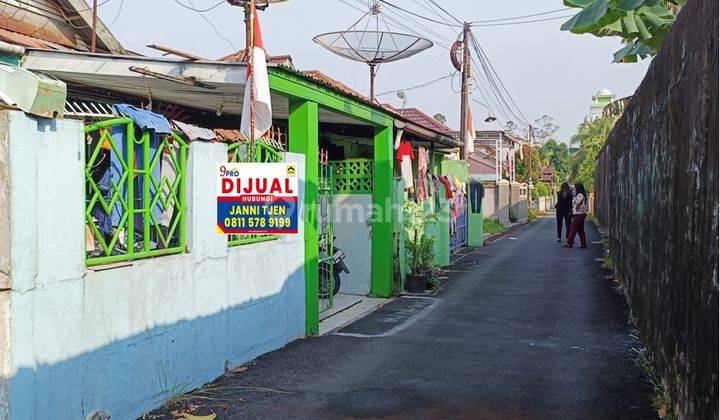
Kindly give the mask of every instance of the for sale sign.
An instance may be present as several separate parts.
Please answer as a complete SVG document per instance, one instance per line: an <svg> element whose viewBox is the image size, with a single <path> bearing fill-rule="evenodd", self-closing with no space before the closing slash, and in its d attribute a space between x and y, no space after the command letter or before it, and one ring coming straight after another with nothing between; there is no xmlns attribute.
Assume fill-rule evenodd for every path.
<svg viewBox="0 0 720 420"><path fill-rule="evenodd" d="M298 186L297 165L292 163L224 163L217 166L217 223L218 233L225 234L293 234L298 232Z"/></svg>

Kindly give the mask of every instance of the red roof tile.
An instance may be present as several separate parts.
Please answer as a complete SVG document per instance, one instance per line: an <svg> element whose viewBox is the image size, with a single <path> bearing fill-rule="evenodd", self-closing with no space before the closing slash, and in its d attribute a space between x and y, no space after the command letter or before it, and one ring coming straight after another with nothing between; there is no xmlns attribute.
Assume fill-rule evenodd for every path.
<svg viewBox="0 0 720 420"><path fill-rule="evenodd" d="M383 104L384 107L393 111L415 124L434 131L450 135L451 129L434 118L428 115L416 108L412 108L398 109L389 104Z"/></svg>

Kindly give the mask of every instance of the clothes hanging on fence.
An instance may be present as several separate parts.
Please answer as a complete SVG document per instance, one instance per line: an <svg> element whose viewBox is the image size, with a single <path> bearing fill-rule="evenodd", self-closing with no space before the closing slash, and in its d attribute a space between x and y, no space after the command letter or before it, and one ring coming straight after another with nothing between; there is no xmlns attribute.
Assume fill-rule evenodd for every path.
<svg viewBox="0 0 720 420"><path fill-rule="evenodd" d="M482 183L478 181L471 180L469 184L469 196L471 211L474 213L482 213L482 203L484 196L484 187Z"/></svg>
<svg viewBox="0 0 720 420"><path fill-rule="evenodd" d="M430 175L433 192L435 209L436 212L440 210L441 205L440 198L442 194L441 188L442 189L440 181L436 175Z"/></svg>
<svg viewBox="0 0 720 420"><path fill-rule="evenodd" d="M159 221L161 225L167 228L170 227L176 204L175 199L170 193L172 190L177 180L178 173L175 165L173 161L173 155L177 159L180 153L179 146L174 142L163 150L161 161L161 167L160 172L162 177L167 179L167 185L162 185L161 193L169 200L167 208L163 209L162 214ZM179 189L175 189L176 193Z"/></svg>
<svg viewBox="0 0 720 420"><path fill-rule="evenodd" d="M172 120L172 123L177 126L177 128L185 134L189 140L193 141L196 140L206 140L210 141L216 139L216 136L213 130L208 129L197 126L191 124L187 124L176 120Z"/></svg>
<svg viewBox="0 0 720 420"><path fill-rule="evenodd" d="M152 130L157 134L170 134L172 130L168 121L164 116L150 111L127 104L117 104L112 107L121 115L131 118L136 126L144 130Z"/></svg>
<svg viewBox="0 0 720 420"><path fill-rule="evenodd" d="M415 159L415 156L411 143L403 141L402 140L396 154L396 158L400 164L401 175L405 183L405 189L413 188L414 185L412 171L412 160Z"/></svg>
<svg viewBox="0 0 720 420"><path fill-rule="evenodd" d="M156 184L160 185L161 181L161 164L159 160L153 167L152 162L159 150L163 135L150 130L149 141L149 148L148 163L146 167L145 162L145 157L144 148L142 144L135 148L136 167L139 169L151 170L150 175L155 182L149 180L148 187L148 203L152 202L158 191ZM151 226L160 221L163 213L163 206L162 201L158 199L152 209L152 216L141 213L135 215L135 226L136 232L143 232L144 226L143 221L143 217L148 217ZM140 209L144 208L143 204L145 175L139 173L136 179L135 196L135 209Z"/></svg>
<svg viewBox="0 0 720 420"><path fill-rule="evenodd" d="M427 166L429 158L428 152L424 147L420 146L418 150L418 172L417 193L417 197L419 201L423 201L427 200L428 196L425 180L427 172Z"/></svg>

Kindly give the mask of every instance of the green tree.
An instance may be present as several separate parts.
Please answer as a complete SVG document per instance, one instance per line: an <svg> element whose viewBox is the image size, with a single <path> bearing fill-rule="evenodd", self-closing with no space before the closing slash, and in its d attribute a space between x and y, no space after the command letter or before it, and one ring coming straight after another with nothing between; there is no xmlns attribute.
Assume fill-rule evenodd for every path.
<svg viewBox="0 0 720 420"><path fill-rule="evenodd" d="M554 169L556 181L563 181L567 179L569 159L570 156L567 144L551 139L543 144L539 152L541 160Z"/></svg>
<svg viewBox="0 0 720 420"><path fill-rule="evenodd" d="M541 164L544 164L540 155L538 148L527 145L522 145L522 155L519 150L515 156L515 174L517 182L528 182L531 180L536 183L540 175L539 169Z"/></svg>
<svg viewBox="0 0 720 420"><path fill-rule="evenodd" d="M551 139L553 139L559 130L559 125L555 123L554 119L550 116L546 114L535 120L535 125L533 128L533 136L536 141L542 143Z"/></svg>
<svg viewBox="0 0 720 420"><path fill-rule="evenodd" d="M599 37L612 36L621 37L626 46L614 53L614 62L636 62L639 58L643 59L656 54L669 31L681 6L685 4L687 0L564 0L564 4L569 7L583 9L561 26L561 30L579 34L592 34Z"/></svg>
<svg viewBox="0 0 720 420"><path fill-rule="evenodd" d="M436 113L433 117L434 119L442 124L446 124L447 120L446 116L445 115L440 113Z"/></svg>
<svg viewBox="0 0 720 420"><path fill-rule="evenodd" d="M569 172L568 176L574 182L582 182L588 191L593 191L594 187L596 158L598 153L605 143L617 120L617 117L603 117L592 121L587 120L580 125L577 134L571 139L571 146L578 146L577 151L570 157L568 166Z"/></svg>

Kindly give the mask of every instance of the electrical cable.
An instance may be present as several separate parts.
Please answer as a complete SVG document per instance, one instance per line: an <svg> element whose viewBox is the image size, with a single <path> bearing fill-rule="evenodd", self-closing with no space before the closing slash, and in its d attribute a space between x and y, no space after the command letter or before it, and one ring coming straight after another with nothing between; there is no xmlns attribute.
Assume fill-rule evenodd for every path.
<svg viewBox="0 0 720 420"><path fill-rule="evenodd" d="M447 25L447 23L424 16L391 3L386 0L378 0L381 2L399 10L419 18L438 24L443 25ZM451 25L457 27L462 27L462 25Z"/></svg>
<svg viewBox="0 0 720 420"><path fill-rule="evenodd" d="M458 24L463 25L464 25L464 23L458 19L435 1L436 0L429 0L430 2L458 23Z"/></svg>
<svg viewBox="0 0 720 420"><path fill-rule="evenodd" d="M191 0L187 0L192 7L192 8L188 7L182 4L177 0L173 0L180 5L185 6L185 8L196 12L214 31L218 37L222 39L228 43L231 47L234 52L238 50L232 41L223 35L214 24L213 22L204 15L204 12L199 11L192 2ZM219 3L212 8L219 6L221 4Z"/></svg>
<svg viewBox="0 0 720 420"><path fill-rule="evenodd" d="M549 11L531 14L504 18L485 20L478 20L470 22L472 24L486 23L506 21L513 20L522 19L530 17L540 16L573 9L566 6L566 8L557 9Z"/></svg>
<svg viewBox="0 0 720 420"><path fill-rule="evenodd" d="M173 0L174 2L183 7L189 10L191 10L199 13L203 13L208 12L222 5L227 3L227 1L223 0L212 6L208 8L204 9L197 9L190 1L191 7L185 4L179 0Z"/></svg>
<svg viewBox="0 0 720 420"><path fill-rule="evenodd" d="M124 0L121 0L120 5L116 14L112 21L106 26L109 27L113 25L119 18L123 8L124 4Z"/></svg>
<svg viewBox="0 0 720 420"><path fill-rule="evenodd" d="M497 23L491 24L485 24L471 25L474 27L488 27L507 26L523 24L542 22L555 20L564 19L575 16L576 15L564 15L548 18L532 20L516 22Z"/></svg>
<svg viewBox="0 0 720 420"><path fill-rule="evenodd" d="M482 48L472 32L470 32L470 38L471 42L474 46L474 49L482 55L488 63L490 68L499 82L501 86L520 115L525 124L530 125L525 116L522 112L507 88L502 81L502 80L489 59Z"/></svg>
<svg viewBox="0 0 720 420"><path fill-rule="evenodd" d="M400 92L405 92L425 87L439 82L447 79L454 76L456 72L452 73L433 80L414 86L406 88L388 91L375 95L376 97L393 93Z"/></svg>

